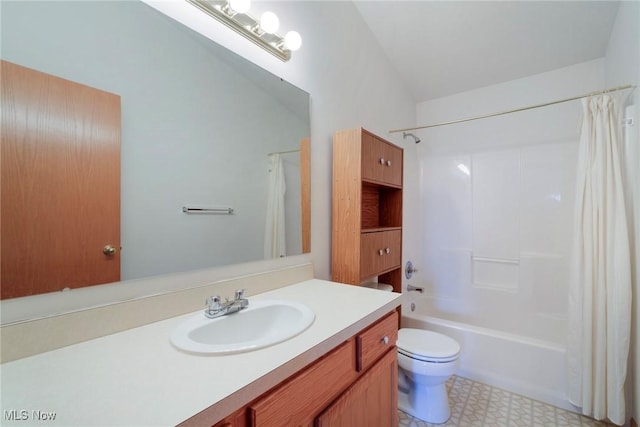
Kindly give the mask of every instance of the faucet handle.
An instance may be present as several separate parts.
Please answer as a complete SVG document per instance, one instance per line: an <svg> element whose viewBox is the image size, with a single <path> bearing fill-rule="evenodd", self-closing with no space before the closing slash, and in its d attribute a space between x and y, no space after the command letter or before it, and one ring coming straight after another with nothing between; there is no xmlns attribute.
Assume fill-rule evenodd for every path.
<svg viewBox="0 0 640 427"><path fill-rule="evenodd" d="M244 294L245 290L243 287L243 289L239 289L235 291L235 300L243 299L244 298Z"/></svg>
<svg viewBox="0 0 640 427"><path fill-rule="evenodd" d="M215 309L219 307L220 305L220 300L221 302L220 296L214 295L216 296L211 296L206 299L205 305L211 309Z"/></svg>

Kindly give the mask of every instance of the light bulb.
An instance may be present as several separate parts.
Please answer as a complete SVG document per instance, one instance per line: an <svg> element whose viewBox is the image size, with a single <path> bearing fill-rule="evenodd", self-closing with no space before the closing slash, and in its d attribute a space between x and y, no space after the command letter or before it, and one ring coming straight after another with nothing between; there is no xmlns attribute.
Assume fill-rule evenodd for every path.
<svg viewBox="0 0 640 427"><path fill-rule="evenodd" d="M272 12L268 11L262 14L260 18L260 27L265 33L272 34L276 33L279 27L279 20L276 14Z"/></svg>
<svg viewBox="0 0 640 427"><path fill-rule="evenodd" d="M284 47L289 50L294 51L298 50L301 46L302 41L299 33L295 31L290 31L285 34L284 40Z"/></svg>
<svg viewBox="0 0 640 427"><path fill-rule="evenodd" d="M234 12L242 14L246 13L249 9L251 5L251 1L249 0L228 0L228 4L229 6Z"/></svg>

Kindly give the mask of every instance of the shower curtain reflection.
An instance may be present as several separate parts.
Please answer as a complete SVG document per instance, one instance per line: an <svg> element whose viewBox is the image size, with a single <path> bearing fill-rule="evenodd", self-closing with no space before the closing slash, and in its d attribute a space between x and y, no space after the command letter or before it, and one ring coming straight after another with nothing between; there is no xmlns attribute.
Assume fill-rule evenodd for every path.
<svg viewBox="0 0 640 427"><path fill-rule="evenodd" d="M285 208L285 199L286 187L283 162L280 153L273 153L269 155L269 180L266 216L264 246L264 255L265 259L277 258L286 256Z"/></svg>

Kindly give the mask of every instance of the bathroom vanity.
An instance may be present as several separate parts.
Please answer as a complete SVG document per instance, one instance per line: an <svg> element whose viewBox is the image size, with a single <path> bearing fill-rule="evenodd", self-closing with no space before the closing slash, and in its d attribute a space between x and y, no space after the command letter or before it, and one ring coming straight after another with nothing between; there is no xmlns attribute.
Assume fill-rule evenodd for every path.
<svg viewBox="0 0 640 427"><path fill-rule="evenodd" d="M1 364L3 425L26 425L38 423L37 415L44 413L55 414L49 425L151 425L224 426L336 425L341 422L351 425L397 425L397 368L395 343L397 335L397 306L401 303L399 294L311 279L255 295L249 294L249 301L276 299L294 301L307 305L315 314L315 320L308 329L287 341L255 351L221 356L192 354L176 349L168 339L175 328L193 313L178 316L62 348Z"/></svg>
<svg viewBox="0 0 640 427"><path fill-rule="evenodd" d="M397 357L394 343L397 338L397 315L395 311L353 336L314 362L288 378L281 384L220 422L215 426L282 426L305 425L329 426L335 425L397 426Z"/></svg>

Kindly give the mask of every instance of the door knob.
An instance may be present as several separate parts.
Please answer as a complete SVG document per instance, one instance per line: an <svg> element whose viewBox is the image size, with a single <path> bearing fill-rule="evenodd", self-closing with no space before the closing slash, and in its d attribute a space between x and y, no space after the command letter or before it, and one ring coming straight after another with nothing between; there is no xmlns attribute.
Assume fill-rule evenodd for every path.
<svg viewBox="0 0 640 427"><path fill-rule="evenodd" d="M112 245L107 245L103 247L103 250L102 250L105 255L114 255L116 252L116 248Z"/></svg>

